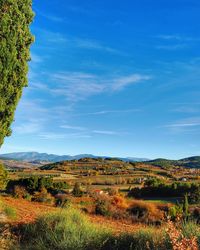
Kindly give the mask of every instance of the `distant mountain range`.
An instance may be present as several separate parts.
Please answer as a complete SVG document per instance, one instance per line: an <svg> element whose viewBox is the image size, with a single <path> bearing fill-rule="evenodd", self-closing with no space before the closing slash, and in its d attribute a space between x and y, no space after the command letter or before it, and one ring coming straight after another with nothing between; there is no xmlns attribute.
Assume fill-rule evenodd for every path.
<svg viewBox="0 0 200 250"><path fill-rule="evenodd" d="M5 164L6 165L10 166L10 160L14 160L15 162L11 164L18 165L22 166L21 165L29 163L33 166L40 165L44 165L50 163L63 162L61 161L79 160L84 158L99 159L97 158L112 159L121 160L125 162L143 162L150 165L157 166L163 168L172 168L176 166L178 166L188 168L200 168L200 156L195 156L182 159L178 160L173 160L160 158L158 159L150 160L146 158L127 157L127 158L120 157L98 156L90 154L81 154L73 156L69 155L59 155L43 153L33 152L18 152L16 153L0 154L0 159L2 159ZM16 163L19 162L19 164Z"/></svg>
<svg viewBox="0 0 200 250"><path fill-rule="evenodd" d="M100 156L96 156L91 154L82 154L73 156L69 155L59 155L43 153L33 152L17 152L15 153L2 154L1 153L0 158L5 159L11 159L29 162L55 162L71 160L78 160L84 158L95 158L93 159L100 158L116 158L125 161L139 162L142 161L147 161L150 159L142 158L130 157L126 158L118 157Z"/></svg>

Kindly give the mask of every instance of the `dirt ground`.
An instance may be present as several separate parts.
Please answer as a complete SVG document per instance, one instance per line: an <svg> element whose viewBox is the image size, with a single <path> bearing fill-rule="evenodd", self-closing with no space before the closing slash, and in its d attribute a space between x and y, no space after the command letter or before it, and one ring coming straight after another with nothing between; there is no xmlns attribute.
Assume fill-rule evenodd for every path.
<svg viewBox="0 0 200 250"><path fill-rule="evenodd" d="M38 203L36 202L32 202L22 199L17 199L10 197L2 197L1 199L6 206L12 207L16 209L17 215L16 219L12 221L11 222L15 224L20 224L34 222L34 221L37 217L41 215L50 212L55 211L59 208L54 207L50 205ZM144 225L133 223L135 224L130 224L126 222L119 221L111 219L101 216L92 215L88 215L89 220L93 223L99 226L105 226L105 227L110 229L117 233L124 232L132 232L136 230L140 229L145 226Z"/></svg>

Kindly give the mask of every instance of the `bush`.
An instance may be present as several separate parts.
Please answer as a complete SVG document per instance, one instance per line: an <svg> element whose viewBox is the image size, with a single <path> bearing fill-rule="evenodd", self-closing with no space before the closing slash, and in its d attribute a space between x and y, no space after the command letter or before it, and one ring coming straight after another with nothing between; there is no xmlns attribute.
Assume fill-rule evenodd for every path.
<svg viewBox="0 0 200 250"><path fill-rule="evenodd" d="M7 216L11 219L15 219L17 215L16 210L17 209L7 206L6 205L3 209L3 211L6 215Z"/></svg>
<svg viewBox="0 0 200 250"><path fill-rule="evenodd" d="M15 185L17 186L14 186L13 194L15 198L25 198L27 195L28 194L26 190L23 186Z"/></svg>
<svg viewBox="0 0 200 250"><path fill-rule="evenodd" d="M48 203L53 204L54 202L54 198L50 193L49 194L45 188L41 188L43 189L39 192L35 192L33 196L33 201Z"/></svg>
<svg viewBox="0 0 200 250"><path fill-rule="evenodd" d="M81 212L73 209L64 210L43 216L37 219L34 224L23 225L20 230L21 236L21 249L28 250L52 250L56 249L63 250L74 250L72 249L81 250L128 250L170 250L172 247L166 234L162 231L158 231L153 228L142 229L131 234L126 233L124 234L116 235L104 228L99 228L93 225L88 220Z"/></svg>
<svg viewBox="0 0 200 250"><path fill-rule="evenodd" d="M118 188L108 188L108 194L111 196L117 195L119 192Z"/></svg>
<svg viewBox="0 0 200 250"><path fill-rule="evenodd" d="M70 185L68 183L64 182L54 182L53 185L53 189L60 190L65 189L69 189L70 187Z"/></svg>
<svg viewBox="0 0 200 250"><path fill-rule="evenodd" d="M101 249L101 247L109 236L109 232L106 230L100 229L91 224L82 213L78 211L73 209L64 210L43 216L36 220L35 224L24 225L21 229L22 238L21 241L21 249L30 250L53 250L57 249L64 250L88 250Z"/></svg>
<svg viewBox="0 0 200 250"><path fill-rule="evenodd" d="M152 250L171 250L173 249L168 237L167 236L165 232L156 230L157 229L151 228L147 228L145 229L141 229L131 234L132 233L126 233L115 236L110 237L103 247L102 250Z"/></svg>
<svg viewBox="0 0 200 250"><path fill-rule="evenodd" d="M112 200L112 204L118 208L123 209L127 209L128 207L128 205L126 199L124 197L117 195L115 195Z"/></svg>
<svg viewBox="0 0 200 250"><path fill-rule="evenodd" d="M31 194L32 194L36 191L40 191L43 188L49 189L52 187L53 183L53 179L49 177L48 178L44 177L33 176L29 178L22 178L18 180L11 180L8 182L7 189L8 192L13 194L15 186L20 186L24 188Z"/></svg>
<svg viewBox="0 0 200 250"><path fill-rule="evenodd" d="M103 199L98 199L96 205L95 209L95 213L98 215L107 216L111 216L111 202L110 204L109 200Z"/></svg>
<svg viewBox="0 0 200 250"><path fill-rule="evenodd" d="M134 201L128 210L134 221L145 222L145 223L156 224L160 224L161 222L164 218L164 213L156 207L156 205L152 203L148 203L143 201Z"/></svg>
<svg viewBox="0 0 200 250"><path fill-rule="evenodd" d="M181 226L182 234L183 232L184 237L188 238L195 237L193 236L197 237L199 244L200 246L200 228L198 224L194 221L186 221L188 222L183 222Z"/></svg>
<svg viewBox="0 0 200 250"><path fill-rule="evenodd" d="M74 188L72 192L72 194L76 197L82 197L83 195L83 191L82 191L80 183L75 183Z"/></svg>
<svg viewBox="0 0 200 250"><path fill-rule="evenodd" d="M58 207L64 208L65 207L69 207L71 203L71 201L64 195L58 195L54 198L56 198L55 201L55 205Z"/></svg>

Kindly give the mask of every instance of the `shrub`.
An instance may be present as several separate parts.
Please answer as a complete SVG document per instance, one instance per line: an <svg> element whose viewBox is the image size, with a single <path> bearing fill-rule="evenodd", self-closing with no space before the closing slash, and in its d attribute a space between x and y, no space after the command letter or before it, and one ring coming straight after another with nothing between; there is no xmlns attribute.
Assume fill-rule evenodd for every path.
<svg viewBox="0 0 200 250"><path fill-rule="evenodd" d="M174 221L183 217L183 208L182 204L177 203L176 205L169 208L168 215L169 215L171 220Z"/></svg>
<svg viewBox="0 0 200 250"><path fill-rule="evenodd" d="M142 229L138 230L133 233L126 233L117 235L113 235L106 241L104 246L100 249L105 250L156 250L168 250L172 249L172 246L166 233L161 230L161 231L148 227L150 228Z"/></svg>
<svg viewBox="0 0 200 250"><path fill-rule="evenodd" d="M18 180L10 180L8 183L7 187L7 191L11 193L14 193L14 188L15 186L19 186L24 187L27 191L28 192L32 194L36 191L40 191L43 187L44 188L48 189L52 187L53 183L53 179L49 177L48 178L44 177L33 176L29 178L22 178Z"/></svg>
<svg viewBox="0 0 200 250"><path fill-rule="evenodd" d="M115 195L112 200L112 204L118 208L123 209L127 209L128 207L128 205L126 199L124 197L117 195Z"/></svg>
<svg viewBox="0 0 200 250"><path fill-rule="evenodd" d="M82 191L80 183L75 183L72 193L75 197L81 197L83 195L83 191Z"/></svg>
<svg viewBox="0 0 200 250"><path fill-rule="evenodd" d="M7 206L6 205L3 209L3 211L6 215L7 216L11 219L15 219L17 215L16 210L15 208Z"/></svg>
<svg viewBox="0 0 200 250"><path fill-rule="evenodd" d="M96 214L106 216L111 216L111 202L110 204L109 200L105 199L98 199L96 204L95 211Z"/></svg>
<svg viewBox="0 0 200 250"><path fill-rule="evenodd" d="M101 249L101 247L107 239L109 235L108 230L98 228L90 223L87 219L82 213L78 211L73 209L64 210L50 214L40 217L36 220L35 224L24 225L21 229L22 238L21 239L21 249L32 250L40 249L45 250L53 250L58 249L62 250L66 249L73 250L73 249L80 250L88 250Z"/></svg>
<svg viewBox="0 0 200 250"><path fill-rule="evenodd" d="M32 196L28 193L26 193L24 197L24 199L29 200L27 201L31 201L32 200Z"/></svg>
<svg viewBox="0 0 200 250"><path fill-rule="evenodd" d="M53 184L53 188L57 190L67 189L71 186L67 183L65 182L54 182Z"/></svg>
<svg viewBox="0 0 200 250"><path fill-rule="evenodd" d="M48 190L44 188L42 188L40 192L35 192L33 196L33 201L48 203L52 203L50 204L54 203L54 199L52 195L46 191Z"/></svg>
<svg viewBox="0 0 200 250"><path fill-rule="evenodd" d="M153 223L160 224L161 222L164 218L164 213L157 208L155 204L142 201L133 201L129 209L128 210L133 220L148 223Z"/></svg>
<svg viewBox="0 0 200 250"><path fill-rule="evenodd" d="M71 201L64 195L58 195L54 198L56 198L55 201L55 205L58 207L64 208L65 207L69 207L71 203Z"/></svg>
<svg viewBox="0 0 200 250"><path fill-rule="evenodd" d="M26 190L23 186L16 185L15 187L14 185L14 188L13 193L14 197L19 198L25 198L27 195L28 194Z"/></svg>
<svg viewBox="0 0 200 250"><path fill-rule="evenodd" d="M119 192L118 188L108 188L108 194L111 196L117 195Z"/></svg>
<svg viewBox="0 0 200 250"><path fill-rule="evenodd" d="M190 250L188 249L194 250L198 250L199 248L198 249L197 237L193 235L195 234L190 235L190 238L184 237L187 235L184 235L182 230L180 229L182 228L178 228L170 221L168 221L167 230L166 230L167 232L172 245L173 250L180 250L178 249L185 250Z"/></svg>
<svg viewBox="0 0 200 250"><path fill-rule="evenodd" d="M200 222L200 212L199 208L196 208L192 211L191 218L199 224Z"/></svg>

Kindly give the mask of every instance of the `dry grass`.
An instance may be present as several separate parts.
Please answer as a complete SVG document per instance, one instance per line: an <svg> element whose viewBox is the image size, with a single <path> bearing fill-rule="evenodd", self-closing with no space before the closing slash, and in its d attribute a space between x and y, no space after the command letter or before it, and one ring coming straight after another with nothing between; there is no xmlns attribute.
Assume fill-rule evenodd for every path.
<svg viewBox="0 0 200 250"><path fill-rule="evenodd" d="M164 213L160 210L158 208L155 203L148 203L144 201L137 200L133 200L135 201L132 201L130 206L129 209L130 213L132 213L133 217L137 220L141 221L142 222L152 223L156 222L161 221L164 219Z"/></svg>

